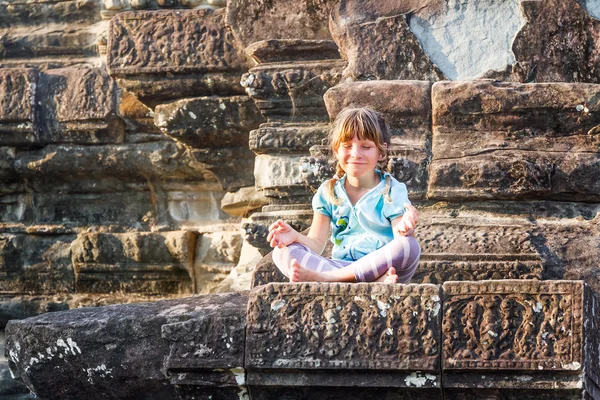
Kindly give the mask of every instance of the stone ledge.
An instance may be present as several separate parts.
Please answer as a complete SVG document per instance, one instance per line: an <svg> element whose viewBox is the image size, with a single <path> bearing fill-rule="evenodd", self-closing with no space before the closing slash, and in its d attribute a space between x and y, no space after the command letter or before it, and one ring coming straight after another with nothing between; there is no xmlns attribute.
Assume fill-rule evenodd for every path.
<svg viewBox="0 0 600 400"><path fill-rule="evenodd" d="M80 399L83 393L101 393L105 398L192 399L194 395L215 395L226 400L249 394L258 399L278 398L300 393L344 393L359 399L373 398L369 388L382 393L393 393L400 398L445 398L459 399L479 391L493 397L500 391L510 399L569 398L597 398L598 386L598 301L582 281L542 281L498 280L478 282L448 282L443 285L325 284L271 284L256 288L250 293L203 296L173 301L83 309L48 314L7 324L6 352L12 371L35 392L44 393L44 399ZM61 377L54 375L54 368L61 368Z"/></svg>

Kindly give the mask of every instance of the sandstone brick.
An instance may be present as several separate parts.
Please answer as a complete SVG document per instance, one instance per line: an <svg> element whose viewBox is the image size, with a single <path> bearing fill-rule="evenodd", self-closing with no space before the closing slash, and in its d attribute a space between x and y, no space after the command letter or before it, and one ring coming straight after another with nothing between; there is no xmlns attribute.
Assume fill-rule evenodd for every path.
<svg viewBox="0 0 600 400"><path fill-rule="evenodd" d="M277 156L273 155L258 155L255 160L255 185L257 189L280 188L299 186L304 186L304 181L300 169L300 165L301 157L297 155L284 155L282 154Z"/></svg>
<svg viewBox="0 0 600 400"><path fill-rule="evenodd" d="M205 97L190 99L183 99L156 107L154 119L156 124L165 135L194 148L208 148L215 149L224 147L243 146L248 142L248 132L252 129L256 128L263 119L253 101L245 95L223 98Z"/></svg>
<svg viewBox="0 0 600 400"><path fill-rule="evenodd" d="M489 81L435 83L433 89L433 159L430 169L429 196L451 198L487 198L520 199L533 197L566 200L592 200L598 198L599 189L593 177L597 175L598 162L597 143L598 120L596 98L598 91L597 85L556 83L533 84L500 83Z"/></svg>
<svg viewBox="0 0 600 400"><path fill-rule="evenodd" d="M326 40L332 38L327 28L327 21L330 9L335 2L330 0L318 2L296 2L288 0L265 1L241 0L230 0L227 5L227 24L234 29L234 34L244 46L263 40L274 39L299 39ZM273 29L276 23L278 29Z"/></svg>
<svg viewBox="0 0 600 400"><path fill-rule="evenodd" d="M195 236L192 232L175 232L158 233L88 234L79 235L71 246L72 262L76 277L75 287L78 292L104 293L118 291L152 293L193 293L193 269L192 267Z"/></svg>
<svg viewBox="0 0 600 400"><path fill-rule="evenodd" d="M39 99L38 88L39 74L38 70L25 68L6 68L0 70L0 145L28 145L39 143L40 139L40 128L38 120L39 116L39 109L36 104Z"/></svg>
<svg viewBox="0 0 600 400"><path fill-rule="evenodd" d="M316 144L320 144L327 139L329 125L325 124L314 123L298 124L267 123L269 124L262 124L260 128L250 132L249 143L250 149L258 154L265 154L283 151L296 152L308 151L310 147Z"/></svg>
<svg viewBox="0 0 600 400"><path fill-rule="evenodd" d="M74 239L75 235L63 235L49 236L2 233L0 237L0 281L0 291L7 292L51 293L74 292L74 275L69 253L70 244Z"/></svg>
<svg viewBox="0 0 600 400"><path fill-rule="evenodd" d="M326 122L327 118L322 95L330 88L339 83L345 62L339 59L316 60L312 61L296 60L296 58L303 58L302 53L289 60L262 64L252 68L241 77L241 84L245 89L247 94L252 97L261 113L270 122L298 123L307 122ZM318 43L302 49L310 55L316 49L320 48Z"/></svg>
<svg viewBox="0 0 600 400"><path fill-rule="evenodd" d="M523 77L538 82L585 82L600 83L598 76L596 72L600 62L600 54L597 49L600 38L600 21L589 15L580 2L573 0L553 0L544 2L524 1L521 6L527 20L526 24L514 39L512 49L517 60L524 63ZM551 37L552 41L547 40Z"/></svg>
<svg viewBox="0 0 600 400"><path fill-rule="evenodd" d="M48 99L44 105L45 118L47 122L47 137L45 141L51 143L79 143L83 144L120 143L124 141L125 123L117 114L117 87L113 79L109 77L104 69L94 68L64 68L48 71L44 76L44 94Z"/></svg>
<svg viewBox="0 0 600 400"><path fill-rule="evenodd" d="M584 391L593 393L597 386L597 366L596 349L592 350L593 345L584 346L589 341L595 343L597 334L590 332L590 326L597 326L598 317L591 313L593 301L591 291L580 281L524 281L502 280L482 282L448 282L444 284L443 348L442 352L445 386L452 397L465 392L465 383L469 381L467 370L476 370L485 375L490 371L491 377L478 383L472 381L467 385L479 387L482 394L500 390L512 399L518 397L533 398L528 390L535 389L538 397L543 393L583 395ZM524 373L532 377L525 383L522 379ZM562 382L557 387L554 375ZM591 372L580 375L584 369Z"/></svg>
<svg viewBox="0 0 600 400"><path fill-rule="evenodd" d="M110 74L118 78L119 84L131 91L144 103L154 105L178 98L204 96L216 94L242 94L239 78L247 63L242 47L237 44L229 28L225 26L224 15L225 10L198 9L182 11L147 11L119 13L111 22L109 30L107 64Z"/></svg>
<svg viewBox="0 0 600 400"><path fill-rule="evenodd" d="M418 9L414 1L392 2L366 1L350 1L337 4L332 10L329 24L333 39L336 41L344 58L348 60L348 67L344 70L343 77L355 80L429 80L434 81L446 78L444 74L429 60L416 37L409 27L406 18L419 9L428 6L419 4Z"/></svg>

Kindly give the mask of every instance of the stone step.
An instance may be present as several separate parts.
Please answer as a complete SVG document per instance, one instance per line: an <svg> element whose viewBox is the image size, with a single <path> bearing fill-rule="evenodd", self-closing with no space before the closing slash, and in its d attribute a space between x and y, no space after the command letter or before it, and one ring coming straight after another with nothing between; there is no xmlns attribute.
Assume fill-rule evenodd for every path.
<svg viewBox="0 0 600 400"><path fill-rule="evenodd" d="M247 398L264 399L287 397L306 399L313 395L372 399L372 391L393 398L469 398L473 395L514 399L598 399L599 370L598 300L583 281L495 280L478 282L448 282L442 285L423 284L397 285L371 284L273 283L255 288L251 293L234 293L141 304L78 309L9 322L6 328L6 352L12 372L35 393L43 393L44 399L79 399L87 393L96 393L104 398L191 399L198 395L229 399Z"/></svg>

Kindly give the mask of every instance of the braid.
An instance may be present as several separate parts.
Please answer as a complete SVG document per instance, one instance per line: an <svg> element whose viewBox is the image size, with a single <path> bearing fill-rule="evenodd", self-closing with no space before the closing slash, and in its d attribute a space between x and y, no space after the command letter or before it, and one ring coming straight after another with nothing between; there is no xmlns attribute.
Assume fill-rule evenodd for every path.
<svg viewBox="0 0 600 400"><path fill-rule="evenodd" d="M338 198L336 194L334 189L335 185L343 176L345 172L340 165L336 161L335 168L335 174L333 178L329 180L328 184L328 188L327 195L329 201L334 205L341 205L342 200Z"/></svg>

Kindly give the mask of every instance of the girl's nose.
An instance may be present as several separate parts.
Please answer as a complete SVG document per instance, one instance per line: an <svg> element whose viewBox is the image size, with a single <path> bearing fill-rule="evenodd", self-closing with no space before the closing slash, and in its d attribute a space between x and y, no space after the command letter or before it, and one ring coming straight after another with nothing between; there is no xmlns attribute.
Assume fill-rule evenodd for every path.
<svg viewBox="0 0 600 400"><path fill-rule="evenodd" d="M351 155L355 157L357 157L361 154L360 153L358 146L352 146L351 151Z"/></svg>

